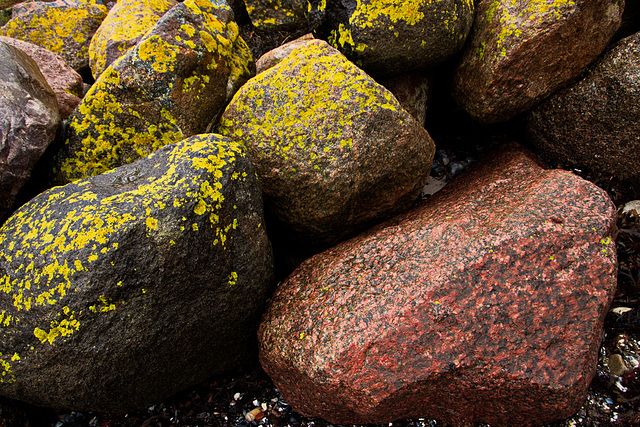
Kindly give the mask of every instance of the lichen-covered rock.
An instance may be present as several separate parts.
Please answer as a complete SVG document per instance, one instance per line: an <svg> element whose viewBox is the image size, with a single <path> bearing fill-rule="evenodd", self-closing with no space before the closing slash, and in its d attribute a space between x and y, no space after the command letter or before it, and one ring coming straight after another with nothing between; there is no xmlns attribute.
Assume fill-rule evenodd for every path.
<svg viewBox="0 0 640 427"><path fill-rule="evenodd" d="M8 214L20 190L31 176L33 168L45 150L54 139L60 123L60 119L56 97L37 65L26 53L0 40L0 145L2 149L0 153L0 221Z"/></svg>
<svg viewBox="0 0 640 427"><path fill-rule="evenodd" d="M532 145L545 157L569 166L575 166L622 178L640 178L640 109L638 93L640 93L640 32L620 41L593 66L582 80L554 94L527 114L527 135Z"/></svg>
<svg viewBox="0 0 640 427"><path fill-rule="evenodd" d="M58 0L51 2L39 2L29 3L30 7L21 12L14 12L13 18L4 26L0 28L0 35L15 38L38 45L59 55L75 70L80 70L89 66L88 48L93 35L107 14L107 9L101 2L94 0Z"/></svg>
<svg viewBox="0 0 640 427"><path fill-rule="evenodd" d="M240 36L237 25L232 21L233 13L225 1L186 0L169 10L137 44L102 73L71 117L66 140L55 162L54 182L58 184L97 174L146 156L162 146L205 131L216 121L231 94L252 74L253 59L247 46Z"/></svg>
<svg viewBox="0 0 640 427"><path fill-rule="evenodd" d="M83 81L81 76L65 62L63 58L56 54L39 46L26 42L8 37L0 36L0 41L13 46L21 50L26 53L35 61L50 87L55 93L61 118L66 120L80 102L83 91Z"/></svg>
<svg viewBox="0 0 640 427"><path fill-rule="evenodd" d="M305 0L245 0L246 9L253 25L258 29L269 30L293 30L307 27L309 23L307 17L309 5L309 1Z"/></svg>
<svg viewBox="0 0 640 427"><path fill-rule="evenodd" d="M120 0L112 8L92 38L89 48L89 63L93 75L96 79L112 62L124 54L127 50L136 45L145 33L154 26L157 21L177 2L173 0Z"/></svg>
<svg viewBox="0 0 640 427"><path fill-rule="evenodd" d="M476 120L487 123L505 121L528 109L579 75L604 49L620 25L625 0L547 0L522 2L511 0L480 0L477 5L476 16L471 34L454 77L452 93L457 102Z"/></svg>
<svg viewBox="0 0 640 427"><path fill-rule="evenodd" d="M393 76L388 78L380 79L379 83L386 87L395 96L406 111L408 111L417 122L424 126L425 125L427 109L433 85L433 76L422 72L415 72L406 74Z"/></svg>
<svg viewBox="0 0 640 427"><path fill-rule="evenodd" d="M0 230L0 335L0 395L46 407L111 412L124 412L143 408L243 362L254 348L255 330L270 287L273 270L271 248L264 229L259 185L245 147L217 135L206 133L166 147L148 157L109 172L44 192L16 211Z"/></svg>
<svg viewBox="0 0 640 427"><path fill-rule="evenodd" d="M259 74L275 65L288 57L291 53L293 51L305 44L309 40L313 40L314 36L310 33L309 33L269 51L262 55L256 62L256 74Z"/></svg>
<svg viewBox="0 0 640 427"><path fill-rule="evenodd" d="M287 402L304 415L321 417L336 424L385 423L400 418L433 417L459 427L484 423L497 426L536 425L569 416L581 406L595 371L605 316L616 289L615 207L604 191L564 170L544 170L519 149L511 148L457 179L416 209L307 260L275 291L259 330L261 363Z"/></svg>
<svg viewBox="0 0 640 427"><path fill-rule="evenodd" d="M458 52L463 46L472 24L474 13L474 0L363 0L353 1L329 0L320 2L318 8L326 12L325 24L316 31L317 36L326 40L367 72L376 75L407 73L416 69L432 67L440 64Z"/></svg>
<svg viewBox="0 0 640 427"><path fill-rule="evenodd" d="M414 201L428 178L434 152L434 143L426 132L400 105L393 95L324 41L311 39L295 50L285 59L252 79L240 89L223 114L220 129L221 133L244 143L252 154L261 182L267 210L286 227L283 233L293 242L312 247L328 245L405 209Z"/></svg>

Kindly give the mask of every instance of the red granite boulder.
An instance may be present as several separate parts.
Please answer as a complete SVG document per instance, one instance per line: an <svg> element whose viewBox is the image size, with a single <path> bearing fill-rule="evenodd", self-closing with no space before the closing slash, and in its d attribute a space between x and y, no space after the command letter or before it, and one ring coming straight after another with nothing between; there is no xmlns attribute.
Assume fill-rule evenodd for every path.
<svg viewBox="0 0 640 427"><path fill-rule="evenodd" d="M581 406L595 371L604 318L616 288L615 207L605 192L565 170L544 170L526 151L514 145L473 169L417 208L306 261L276 290L259 330L261 363L288 403L304 415L321 417L333 423L380 423L402 418L433 417L454 425L469 425L480 422L495 425L534 425L569 416Z"/></svg>
<svg viewBox="0 0 640 427"><path fill-rule="evenodd" d="M552 2L517 2L502 0L479 0L476 9L476 18L453 83L453 97L475 119L486 123L505 121L528 109L579 75L605 48L620 25L625 1L611 0L560 0Z"/></svg>

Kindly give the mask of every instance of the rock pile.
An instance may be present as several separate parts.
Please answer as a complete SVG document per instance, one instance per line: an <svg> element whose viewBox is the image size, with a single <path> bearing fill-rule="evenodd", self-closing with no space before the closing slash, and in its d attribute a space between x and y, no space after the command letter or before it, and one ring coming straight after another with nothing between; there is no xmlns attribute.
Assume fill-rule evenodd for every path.
<svg viewBox="0 0 640 427"><path fill-rule="evenodd" d="M516 144L506 145L431 198L417 202L429 177L436 146L424 125L431 88L450 84L451 95L476 122L525 121L528 145L550 162L638 180L636 68L637 35L631 35L603 54L625 17L623 0L513 2L509 0L378 1L218 0L118 1L115 5L96 0L16 3L11 20L0 29L1 80L0 133L1 215L13 213L0 229L0 395L47 407L117 412L142 408L255 357L259 347L261 362L289 403L302 413L340 423L390 422L398 418L431 416L452 424L535 425L570 415L580 406L594 372L604 319L616 287L615 209L604 191L566 171L544 168L534 154ZM255 64L250 47L255 31L309 34L261 57ZM21 206L12 206L27 179L43 175L57 185ZM270 298L275 285L274 266L290 255L301 257L327 249L299 265ZM56 53L92 85L83 97L76 71L47 65ZM237 15L254 22L250 32L236 22Z"/></svg>

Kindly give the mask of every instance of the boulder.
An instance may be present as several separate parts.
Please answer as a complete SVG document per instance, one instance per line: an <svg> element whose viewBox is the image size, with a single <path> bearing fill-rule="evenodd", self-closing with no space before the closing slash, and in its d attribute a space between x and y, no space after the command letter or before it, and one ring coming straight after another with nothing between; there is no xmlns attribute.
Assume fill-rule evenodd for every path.
<svg viewBox="0 0 640 427"><path fill-rule="evenodd" d="M457 427L486 423L493 426L538 425L572 415L583 403L596 366L605 317L616 288L615 207L604 190L564 170L545 170L521 148L511 147L458 178L419 207L304 262L277 290L271 300L259 330L260 361L285 400L303 415L320 417L337 424L388 423L400 418L433 417Z"/></svg>
<svg viewBox="0 0 640 427"><path fill-rule="evenodd" d="M89 63L94 78L98 77L112 62L121 56L129 49L136 45L142 37L171 7L177 3L175 0L120 0L114 6L103 21L91 40L89 48Z"/></svg>
<svg viewBox="0 0 640 427"><path fill-rule="evenodd" d="M160 19L152 29L131 49L102 73L71 117L65 143L54 163L54 184L64 184L76 179L98 174L146 156L162 146L205 131L215 123L231 95L252 73L253 60L247 46L240 36L230 8L224 1L214 3L195 0L187 0L176 5Z"/></svg>
<svg viewBox="0 0 640 427"><path fill-rule="evenodd" d="M423 126L425 125L427 109L430 97L434 83L432 75L421 72L416 72L407 74L393 76L379 80L379 83L386 87L398 100L404 109L411 114L414 119Z"/></svg>
<svg viewBox="0 0 640 427"><path fill-rule="evenodd" d="M273 270L271 248L264 230L260 187L245 147L214 134L204 134L164 147L152 155L106 173L44 192L16 211L0 230L0 318L3 326L0 343L0 395L45 407L117 413L143 409L213 375L240 366L255 349L255 331L270 288Z"/></svg>
<svg viewBox="0 0 640 427"><path fill-rule="evenodd" d="M578 76L605 48L620 25L625 1L611 0L562 0L551 2L516 2L504 0L480 0L477 5L476 18L459 66L456 70L452 87L452 96L476 120L486 123L505 121L525 111Z"/></svg>
<svg viewBox="0 0 640 427"><path fill-rule="evenodd" d="M38 45L59 55L73 68L78 71L89 66L88 48L93 35L107 14L107 9L101 2L94 0L58 0L53 2L46 2L42 1L30 3L21 10L16 6L11 20L0 29L0 35L18 39Z"/></svg>
<svg viewBox="0 0 640 427"><path fill-rule="evenodd" d="M262 185L266 209L284 227L280 235L297 245L316 248L332 244L408 207L414 202L428 178L434 152L434 144L426 131L401 106L394 96L323 40L309 40L292 52L287 58L253 78L238 91L221 117L220 133L243 142L250 150Z"/></svg>
<svg viewBox="0 0 640 427"><path fill-rule="evenodd" d="M50 51L33 44L16 39L0 36L0 41L13 46L23 51L33 59L49 85L54 92L57 100L60 115L62 119L66 119L79 104L83 93L83 81L81 76L65 62L63 58L56 54Z"/></svg>
<svg viewBox="0 0 640 427"><path fill-rule="evenodd" d="M640 90L640 34L635 34L619 42L593 66L582 80L556 93L527 113L527 135L531 143L543 156L564 164L575 166L622 178L640 178L640 108L638 94Z"/></svg>
<svg viewBox="0 0 640 427"><path fill-rule="evenodd" d="M260 74L262 72L267 70L288 57L291 53L293 51L305 44L309 40L313 40L314 36L310 33L305 35L304 35L299 38L284 44L263 54L256 62L256 74Z"/></svg>
<svg viewBox="0 0 640 427"><path fill-rule="evenodd" d="M252 24L257 28L263 30L294 30L304 28L309 24L307 18L309 3L307 0L245 0L246 9Z"/></svg>
<svg viewBox="0 0 640 427"><path fill-rule="evenodd" d="M368 0L348 1L330 0L320 2L316 8L326 13L325 23L317 29L316 36L326 40L367 72L375 76L394 74L402 74L423 68L433 68L456 54L463 46L471 27L474 15L474 0L443 0L437 1L411 0L392 0L388 1Z"/></svg>
<svg viewBox="0 0 640 427"><path fill-rule="evenodd" d="M0 203L0 220L4 219L12 207L16 197L31 175L35 164L55 137L60 123L60 118L56 97L37 65L26 53L0 40Z"/></svg>

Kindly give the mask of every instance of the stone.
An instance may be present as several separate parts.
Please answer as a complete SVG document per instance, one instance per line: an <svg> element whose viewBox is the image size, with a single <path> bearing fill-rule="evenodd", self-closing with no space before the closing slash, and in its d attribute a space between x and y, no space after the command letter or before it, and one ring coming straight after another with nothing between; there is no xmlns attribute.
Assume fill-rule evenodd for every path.
<svg viewBox="0 0 640 427"><path fill-rule="evenodd" d="M267 212L283 227L280 236L293 244L316 248L332 244L408 208L416 199L427 180L435 151L433 142L427 132L401 106L394 96L323 40L309 40L292 52L288 57L249 81L236 94L222 116L219 132L245 144L251 152L262 187Z"/></svg>
<svg viewBox="0 0 640 427"><path fill-rule="evenodd" d="M260 361L286 402L302 415L320 417L334 424L388 423L401 418L434 418L457 427L486 423L493 426L538 425L570 416L582 406L596 368L604 320L616 288L616 209L604 190L564 170L545 170L521 148L512 145L470 170L413 210L307 260L279 286L269 304L259 331Z"/></svg>
<svg viewBox="0 0 640 427"><path fill-rule="evenodd" d="M107 8L100 2L96 0L58 0L53 2L37 2L29 3L22 10L15 5L12 19L0 29L0 35L14 38L38 45L59 55L74 69L78 71L88 67L89 63L88 50L93 35L107 14Z"/></svg>
<svg viewBox="0 0 640 427"><path fill-rule="evenodd" d="M568 165L589 169L596 172L621 178L640 179L640 110L638 94L640 90L640 33L620 41L593 66L582 80L556 93L526 114L526 132L528 141L543 157Z"/></svg>
<svg viewBox="0 0 640 427"><path fill-rule="evenodd" d="M395 74L402 74L420 69L436 67L457 53L463 46L471 27L474 15L474 0L442 0L438 1L416 0L362 0L354 1L330 0L320 2L317 8L326 14L325 23L316 30L316 37L326 40L367 72L376 77Z"/></svg>
<svg viewBox="0 0 640 427"><path fill-rule="evenodd" d="M63 58L56 54L50 51L33 44L16 39L0 36L0 41L15 47L23 51L33 59L49 85L54 92L57 100L60 115L62 119L67 119L80 102L83 94L83 81L81 76L65 62Z"/></svg>
<svg viewBox="0 0 640 427"><path fill-rule="evenodd" d="M4 220L9 213L19 192L31 176L35 164L54 139L60 123L60 118L56 97L37 65L26 53L0 40L0 145L1 149L0 154L0 220Z"/></svg>
<svg viewBox="0 0 640 427"><path fill-rule="evenodd" d="M253 59L235 24L232 11L224 1L214 3L197 0L187 0L171 8L138 43L100 75L70 119L65 142L54 163L53 182L59 185L78 179L98 174L141 158L163 146L206 131L215 124L232 94L253 72Z"/></svg>
<svg viewBox="0 0 640 427"><path fill-rule="evenodd" d="M241 145L215 134L202 134L165 147L143 159L102 174L44 192L17 210L0 230L0 317L2 325L0 344L0 395L49 408L119 413L144 409L204 380L246 363L255 350L255 334L264 303L272 287L273 260L263 221L261 194L250 158Z"/></svg>
<svg viewBox="0 0 640 427"><path fill-rule="evenodd" d="M94 78L98 77L112 62L121 56L129 49L136 45L145 33L154 26L157 21L173 6L178 2L174 0L119 0L109 12L92 38L89 48L89 64Z"/></svg>
<svg viewBox="0 0 640 427"><path fill-rule="evenodd" d="M426 121L426 115L430 97L434 83L432 75L421 72L417 72L407 74L399 75L379 80L379 83L386 87L398 100L404 109L411 114L416 121L424 126Z"/></svg>
<svg viewBox="0 0 640 427"><path fill-rule="evenodd" d="M308 23L307 17L309 4L308 0L245 0L246 9L252 24L258 29L279 31L286 30L294 30L307 27Z"/></svg>
<svg viewBox="0 0 640 427"><path fill-rule="evenodd" d="M314 39L313 34L309 33L295 40L286 43L278 47L267 52L256 61L256 74L259 74L274 66L289 56L291 52L302 46L308 41Z"/></svg>
<svg viewBox="0 0 640 427"><path fill-rule="evenodd" d="M506 121L527 110L575 78L601 54L620 25L625 1L611 0L562 0L527 2L518 2L510 0L480 0L477 5L476 16L470 36L455 74L452 86L452 96L476 120L485 123Z"/></svg>

